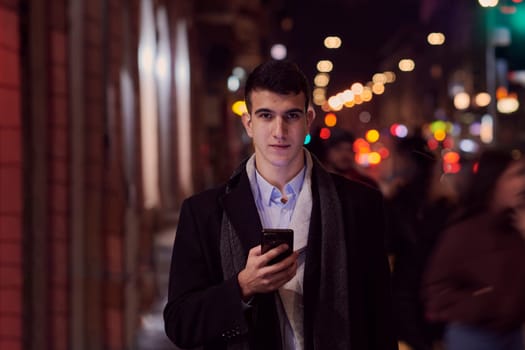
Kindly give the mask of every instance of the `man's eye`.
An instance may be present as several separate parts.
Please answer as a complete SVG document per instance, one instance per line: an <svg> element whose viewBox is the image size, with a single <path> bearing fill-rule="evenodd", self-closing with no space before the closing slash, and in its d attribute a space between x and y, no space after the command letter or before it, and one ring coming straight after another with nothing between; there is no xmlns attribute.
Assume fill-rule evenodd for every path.
<svg viewBox="0 0 525 350"><path fill-rule="evenodd" d="M273 116L269 113L262 113L258 115L260 116L258 117L265 119L269 119Z"/></svg>
<svg viewBox="0 0 525 350"><path fill-rule="evenodd" d="M301 114L299 113L288 113L286 116L287 119L290 120L295 120L301 118Z"/></svg>

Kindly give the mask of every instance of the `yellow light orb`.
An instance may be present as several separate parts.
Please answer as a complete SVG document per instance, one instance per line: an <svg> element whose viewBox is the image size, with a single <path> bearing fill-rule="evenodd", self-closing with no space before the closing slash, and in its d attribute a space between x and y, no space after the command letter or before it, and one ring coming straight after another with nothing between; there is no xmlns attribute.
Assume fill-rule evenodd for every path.
<svg viewBox="0 0 525 350"><path fill-rule="evenodd" d="M337 96L331 96L328 100L328 104L331 109L336 111L341 109L343 106L343 102L340 95L335 95Z"/></svg>
<svg viewBox="0 0 525 350"><path fill-rule="evenodd" d="M353 100L344 103L344 106L348 108L352 108L355 104L354 98Z"/></svg>
<svg viewBox="0 0 525 350"><path fill-rule="evenodd" d="M468 93L464 92L460 92L454 96L454 106L459 110L463 110L467 109L470 105L470 97Z"/></svg>
<svg viewBox="0 0 525 350"><path fill-rule="evenodd" d="M440 129L441 130L436 130L433 135L434 135L434 137L437 141L441 141L445 140L446 136L447 135L445 131Z"/></svg>
<svg viewBox="0 0 525 350"><path fill-rule="evenodd" d="M362 91L361 97L364 102L368 102L372 99L373 95L371 89L367 87Z"/></svg>
<svg viewBox="0 0 525 350"><path fill-rule="evenodd" d="M242 116L243 114L248 112L246 104L244 100L238 100L233 103L231 108L234 114L239 115L237 116Z"/></svg>
<svg viewBox="0 0 525 350"><path fill-rule="evenodd" d="M485 92L480 92L482 93L478 93L475 97L475 104L480 107L485 107L489 105L491 101L491 95Z"/></svg>
<svg viewBox="0 0 525 350"><path fill-rule="evenodd" d="M387 81L387 76L383 73L377 73L373 75L372 81L376 84L385 84Z"/></svg>
<svg viewBox="0 0 525 350"><path fill-rule="evenodd" d="M383 83L374 83L372 87L372 92L376 94L376 95L380 95L384 93L385 89Z"/></svg>
<svg viewBox="0 0 525 350"><path fill-rule="evenodd" d="M445 36L443 33L437 32L432 33L428 34L427 39L428 43L431 45L443 45L445 41Z"/></svg>
<svg viewBox="0 0 525 350"><path fill-rule="evenodd" d="M374 129L368 130L365 136L366 140L371 143L374 143L378 141L380 137L378 130Z"/></svg>
<svg viewBox="0 0 525 350"><path fill-rule="evenodd" d="M342 43L342 40L337 36L329 36L324 39L324 44L326 48L332 49L336 49L340 47Z"/></svg>
<svg viewBox="0 0 525 350"><path fill-rule="evenodd" d="M381 155L377 152L370 152L368 156L368 161L370 165L376 165L380 163L381 161Z"/></svg>
<svg viewBox="0 0 525 350"><path fill-rule="evenodd" d="M314 81L314 83L316 87L326 87L328 84L330 79L328 74L324 73L319 73L315 76Z"/></svg>
<svg viewBox="0 0 525 350"><path fill-rule="evenodd" d="M329 73L330 72L333 70L333 63L329 60L322 60L317 63L317 68L319 72Z"/></svg>
<svg viewBox="0 0 525 350"><path fill-rule="evenodd" d="M386 83L393 83L396 79L396 74L394 72L390 71L385 71L384 74L386 77Z"/></svg>
<svg viewBox="0 0 525 350"><path fill-rule="evenodd" d="M341 95L342 100L343 104L345 104L353 101L354 99L354 93L350 90L346 89L348 90L343 91L343 92Z"/></svg>
<svg viewBox="0 0 525 350"><path fill-rule="evenodd" d="M364 88L362 84L357 82L351 85L351 90L354 94L355 95L360 95L363 91Z"/></svg>
<svg viewBox="0 0 525 350"><path fill-rule="evenodd" d="M401 61L400 59L398 66L401 71L408 72L413 71L415 67L415 62L411 59L402 59Z"/></svg>
<svg viewBox="0 0 525 350"><path fill-rule="evenodd" d="M500 0L478 0L479 4L483 7L494 7L498 5L499 1Z"/></svg>
<svg viewBox="0 0 525 350"><path fill-rule="evenodd" d="M508 96L506 97L501 99L497 101L497 110L501 113L505 114L509 114L513 113L518 110L519 106L519 102L515 96Z"/></svg>

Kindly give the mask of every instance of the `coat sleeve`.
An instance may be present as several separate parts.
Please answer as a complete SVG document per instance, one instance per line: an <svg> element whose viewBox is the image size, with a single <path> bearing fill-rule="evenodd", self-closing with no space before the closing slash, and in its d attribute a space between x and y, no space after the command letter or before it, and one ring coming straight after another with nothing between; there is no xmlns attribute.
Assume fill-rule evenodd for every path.
<svg viewBox="0 0 525 350"><path fill-rule="evenodd" d="M369 270L365 273L365 280L368 287L367 298L367 308L369 311L369 340L371 344L370 349L385 350L390 350L397 349L397 345L392 314L392 303L391 292L390 273L385 244L385 225L384 208L382 198L379 194L373 198L375 198L373 210L370 213L375 216L368 223L370 229L366 235L366 241L368 246L366 250L368 260L365 266L369 266Z"/></svg>
<svg viewBox="0 0 525 350"><path fill-rule="evenodd" d="M430 321L459 321L471 324L476 324L484 321L487 306L493 304L492 294L489 286L474 284L467 271L463 271L465 266L464 251L475 249L474 245L465 240L461 231L452 229L445 232L432 255L424 275L422 287L422 297L424 302L426 318Z"/></svg>
<svg viewBox="0 0 525 350"><path fill-rule="evenodd" d="M247 330L242 304L240 288L236 276L223 282L220 270L220 261L217 261L218 251L211 251L215 244L209 242L214 240L213 232L202 232L210 229L210 225L205 223L206 218L196 217L197 209L192 206L191 200L186 200L182 206L172 256L167 304L164 310L165 330L167 335L173 343L182 348L192 348L204 345L224 344L229 340L245 334Z"/></svg>

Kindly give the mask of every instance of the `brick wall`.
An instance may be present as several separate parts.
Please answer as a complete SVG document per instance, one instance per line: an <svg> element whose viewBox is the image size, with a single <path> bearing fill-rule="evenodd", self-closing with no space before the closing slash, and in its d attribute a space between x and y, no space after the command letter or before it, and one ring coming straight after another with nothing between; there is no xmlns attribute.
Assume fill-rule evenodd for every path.
<svg viewBox="0 0 525 350"><path fill-rule="evenodd" d="M123 165L122 114L120 96L120 72L123 62L124 49L123 45L122 0L109 0L107 7L108 22L106 39L108 43L106 55L106 61L108 92L107 97L108 112L106 122L107 136L106 163L104 177L103 203L104 207L102 219L105 250L105 267L108 278L105 288L105 348L114 350L128 348L131 344L125 347L124 324L125 296L124 292L126 280L124 266L124 243L125 201Z"/></svg>
<svg viewBox="0 0 525 350"><path fill-rule="evenodd" d="M48 33L49 53L49 93L48 156L48 192L50 204L48 208L48 230L50 266L49 283L50 338L50 349L57 350L69 350L69 325L70 317L69 313L70 259L69 251L70 233L70 191L71 187L70 174L70 142L69 138L70 122L68 112L69 91L68 87L67 22L67 9L65 0L54 0L49 3L48 11L50 16Z"/></svg>
<svg viewBox="0 0 525 350"><path fill-rule="evenodd" d="M19 18L16 11L17 1L0 1L0 149L0 350L16 350L22 348L22 295L23 287L22 264L22 201L23 195L22 180L22 160L20 96L21 96L19 50Z"/></svg>

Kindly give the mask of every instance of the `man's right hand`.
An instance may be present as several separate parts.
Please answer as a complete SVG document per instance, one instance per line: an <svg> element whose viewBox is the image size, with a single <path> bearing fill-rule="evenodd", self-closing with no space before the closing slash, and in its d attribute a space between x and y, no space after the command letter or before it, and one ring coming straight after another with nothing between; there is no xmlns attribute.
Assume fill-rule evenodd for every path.
<svg viewBox="0 0 525 350"><path fill-rule="evenodd" d="M245 268L238 274L238 280L241 290L243 300L248 300L256 294L261 293L266 293L275 291L295 276L297 269L297 264L298 252L294 252L289 256L283 260L273 265L268 265L269 262L287 250L287 245L283 244L261 255L261 246L256 246L250 250Z"/></svg>

